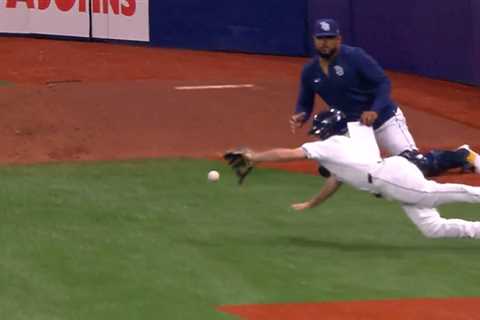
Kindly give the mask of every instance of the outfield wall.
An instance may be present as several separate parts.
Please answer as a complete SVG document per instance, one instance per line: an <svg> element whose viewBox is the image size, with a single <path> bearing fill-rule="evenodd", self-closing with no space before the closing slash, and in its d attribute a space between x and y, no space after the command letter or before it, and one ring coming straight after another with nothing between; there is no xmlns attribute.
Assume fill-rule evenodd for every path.
<svg viewBox="0 0 480 320"><path fill-rule="evenodd" d="M473 83L480 85L480 1L472 1L472 7L471 9L473 17L472 21L473 39L473 58L475 62L473 66L474 72L474 79Z"/></svg>
<svg viewBox="0 0 480 320"><path fill-rule="evenodd" d="M360 2L352 2L352 8L354 19L353 26L356 36L356 44L371 52L384 67L397 70L430 76L430 77L470 83L480 83L480 79L476 74L480 67L480 56L474 54L475 46L474 26L475 21L474 14L479 15L472 10L472 5L479 0L425 0L419 1L415 0L391 1L377 0L364 0Z"/></svg>
<svg viewBox="0 0 480 320"><path fill-rule="evenodd" d="M149 41L149 0L0 0L0 32L5 33L64 36L87 38L144 41Z"/></svg>
<svg viewBox="0 0 480 320"><path fill-rule="evenodd" d="M332 17L338 20L342 29L345 43L363 47L369 52L386 68L460 82L480 85L480 0L405 0L401 2L378 0L305 0L289 1L267 0L246 0L234 2L221 0L160 0L156 1L142 0L0 0L0 33L35 34L86 38L142 41L154 46L289 55L311 55L313 51L310 35L313 21L320 17Z"/></svg>
<svg viewBox="0 0 480 320"><path fill-rule="evenodd" d="M215 0L202 1L194 0L163 0L159 1L151 1L151 44L166 47L189 48L211 50L238 51L260 53L291 55L304 55L306 51L306 37L307 33L305 19L307 11L306 1L250 0L235 1Z"/></svg>

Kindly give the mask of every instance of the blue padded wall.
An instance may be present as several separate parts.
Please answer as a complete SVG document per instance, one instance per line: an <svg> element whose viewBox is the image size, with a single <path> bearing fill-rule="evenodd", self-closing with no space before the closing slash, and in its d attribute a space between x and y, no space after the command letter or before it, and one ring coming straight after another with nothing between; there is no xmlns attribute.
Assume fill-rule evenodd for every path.
<svg viewBox="0 0 480 320"><path fill-rule="evenodd" d="M214 0L162 0L150 2L150 31L152 44L167 47L250 52L292 55L303 55L306 49L307 7L307 0L288 1L268 0L250 0L236 1Z"/></svg>
<svg viewBox="0 0 480 320"><path fill-rule="evenodd" d="M371 53L384 67L398 70L411 72L438 78L470 83L474 82L475 78L472 66L477 63L472 56L474 48L472 21L471 0L459 0L455 1L445 0L404 0L400 2L395 2L380 0L363 0L360 2L353 2L352 12L354 17L353 27L356 43Z"/></svg>
<svg viewBox="0 0 480 320"><path fill-rule="evenodd" d="M474 83L480 85L480 1L471 0L471 11L473 16L472 19L473 41L472 39L473 45L472 56L471 60L473 61L471 68L473 69L474 77Z"/></svg>

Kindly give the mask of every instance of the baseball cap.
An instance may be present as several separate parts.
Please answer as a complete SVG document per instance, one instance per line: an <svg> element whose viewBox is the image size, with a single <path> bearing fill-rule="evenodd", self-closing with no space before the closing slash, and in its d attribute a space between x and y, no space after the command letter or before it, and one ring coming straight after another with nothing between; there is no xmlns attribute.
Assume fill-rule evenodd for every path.
<svg viewBox="0 0 480 320"><path fill-rule="evenodd" d="M314 36L317 37L321 37L336 36L340 35L340 31L338 25L336 21L332 19L319 19L315 21L314 30Z"/></svg>

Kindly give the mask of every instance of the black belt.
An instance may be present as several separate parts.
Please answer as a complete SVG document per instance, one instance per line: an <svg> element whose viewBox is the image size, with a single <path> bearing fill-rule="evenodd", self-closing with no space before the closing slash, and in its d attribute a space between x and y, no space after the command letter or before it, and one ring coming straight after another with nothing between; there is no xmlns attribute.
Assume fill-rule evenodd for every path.
<svg viewBox="0 0 480 320"><path fill-rule="evenodd" d="M368 181L368 183L372 184L373 182L373 180L371 174L368 173L367 177Z"/></svg>
<svg viewBox="0 0 480 320"><path fill-rule="evenodd" d="M371 174L368 173L367 176L368 183L371 184L373 183L373 179L371 175ZM373 193L374 196L378 198L380 198L383 196L379 193Z"/></svg>

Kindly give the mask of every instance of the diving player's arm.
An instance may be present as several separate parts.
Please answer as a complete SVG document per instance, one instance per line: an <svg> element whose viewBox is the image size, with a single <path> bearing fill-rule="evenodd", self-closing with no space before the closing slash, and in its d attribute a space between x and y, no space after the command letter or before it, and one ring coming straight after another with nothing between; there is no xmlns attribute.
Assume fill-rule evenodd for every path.
<svg viewBox="0 0 480 320"><path fill-rule="evenodd" d="M332 174L326 181L319 193L309 200L305 202L292 204L291 207L296 210L299 211L310 208L313 208L322 203L332 195L338 190L342 183L335 178Z"/></svg>
<svg viewBox="0 0 480 320"><path fill-rule="evenodd" d="M278 148L276 149L271 149L266 151L260 152L254 152L250 150L246 153L246 158L254 163L269 162L278 162L298 160L306 159L307 157L303 148L287 149L289 148Z"/></svg>

